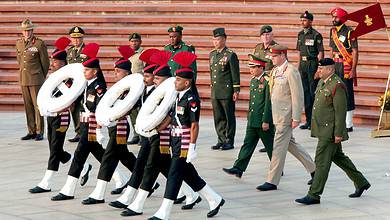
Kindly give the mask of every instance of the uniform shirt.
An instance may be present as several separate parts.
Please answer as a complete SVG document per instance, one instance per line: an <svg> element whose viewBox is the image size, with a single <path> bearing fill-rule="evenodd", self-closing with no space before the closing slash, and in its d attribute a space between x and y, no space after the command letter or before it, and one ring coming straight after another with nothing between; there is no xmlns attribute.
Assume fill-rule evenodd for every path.
<svg viewBox="0 0 390 220"><path fill-rule="evenodd" d="M268 81L266 80L264 75L257 78L252 78L250 82L250 96L249 105L248 118L247 116L248 122L248 126L256 128L260 128L263 122L267 123L272 124L272 114L270 94L269 88Z"/></svg>
<svg viewBox="0 0 390 220"><path fill-rule="evenodd" d="M72 46L67 49L67 62L68 64L75 63L81 63L85 61L86 57L87 56L82 55L82 50L85 46L85 44L83 43L78 47Z"/></svg>
<svg viewBox="0 0 390 220"><path fill-rule="evenodd" d="M348 138L345 121L347 108L347 96L345 86L341 79L336 74L332 74L324 83L324 80L320 80L317 87L315 94L315 98L313 108L311 124L311 136L319 138L321 140L334 141L334 136L338 136L343 137L343 141L347 140Z"/></svg>
<svg viewBox="0 0 390 220"><path fill-rule="evenodd" d="M191 89L189 89L183 94L181 98L180 97L180 93L178 94L178 98L176 99L176 103L172 111L172 120L171 125L175 126L176 127L178 126L183 128L187 128L191 127L191 123L194 122L198 122L200 117L200 101L198 97L193 93Z"/></svg>
<svg viewBox="0 0 390 220"><path fill-rule="evenodd" d="M274 66L271 59L269 59L267 55L269 52L270 47L277 44L276 42L272 40L267 48L264 48L264 43L260 43L256 45L254 49L252 54L263 59L267 60L267 63L264 71L268 73Z"/></svg>
<svg viewBox="0 0 390 220"><path fill-rule="evenodd" d="M323 39L321 34L313 28L311 27L307 29L307 31L303 30L298 33L298 36L296 48L300 53L301 57L305 57L308 59L312 60L317 59L318 54L323 51L324 51L323 44Z"/></svg>
<svg viewBox="0 0 390 220"><path fill-rule="evenodd" d="M340 41L344 46L348 52L349 53L353 52L352 51L352 48L358 48L358 43L356 39L352 40L350 38L350 34L352 30L352 29L344 24L339 27L335 27L336 29L338 38ZM335 43L332 38L332 28L330 31L330 36L329 45L333 52L339 52L339 51Z"/></svg>
<svg viewBox="0 0 390 220"><path fill-rule="evenodd" d="M88 84L82 95L81 104L82 102L81 110L79 111L84 112L90 112L94 113L99 102L103 96L106 91L106 84L97 78L88 81Z"/></svg>
<svg viewBox="0 0 390 220"><path fill-rule="evenodd" d="M164 46L164 50L172 52L171 58L177 53L180 52L184 51L188 51L194 53L195 53L195 48L194 46L185 44L182 40L177 47L173 47L172 45L168 44ZM174 76L177 69L181 68L181 66L172 60L172 59L170 59L168 63L171 69L171 75ZM194 80L196 80L197 72L197 64L195 60L190 66L194 73Z"/></svg>
<svg viewBox="0 0 390 220"><path fill-rule="evenodd" d="M31 86L42 85L45 80L46 76L48 72L50 63L46 45L44 41L34 36L33 36L26 41L22 38L16 41L16 45L17 59L19 67L19 77L21 86Z"/></svg>
<svg viewBox="0 0 390 220"><path fill-rule="evenodd" d="M216 50L211 51L209 55L209 59L211 83L211 98L216 99L228 99L232 98L233 92L240 92L240 74L239 61L237 55L233 51L226 47L220 51Z"/></svg>
<svg viewBox="0 0 390 220"><path fill-rule="evenodd" d="M144 63L139 58L141 54L144 49L141 46L140 48L136 50L134 55L129 58L129 60L131 63L131 72L134 73L143 73Z"/></svg>

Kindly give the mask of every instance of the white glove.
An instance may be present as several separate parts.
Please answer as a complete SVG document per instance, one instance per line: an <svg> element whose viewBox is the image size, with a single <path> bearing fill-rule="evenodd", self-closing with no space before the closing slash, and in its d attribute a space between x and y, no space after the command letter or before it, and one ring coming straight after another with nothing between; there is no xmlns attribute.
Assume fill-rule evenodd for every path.
<svg viewBox="0 0 390 220"><path fill-rule="evenodd" d="M159 133L156 131L158 130L154 129L150 131L138 130L137 133L142 136L147 137L151 137Z"/></svg>
<svg viewBox="0 0 390 220"><path fill-rule="evenodd" d="M197 156L196 148L196 144L192 143L190 143L187 155L186 162L189 163L193 162L196 158Z"/></svg>
<svg viewBox="0 0 390 220"><path fill-rule="evenodd" d="M109 122L107 125L107 127L113 127L117 125L117 122L115 121L111 121L113 122Z"/></svg>
<svg viewBox="0 0 390 220"><path fill-rule="evenodd" d="M56 117L58 114L54 112L55 113L51 112L46 112L46 115L44 116L52 117Z"/></svg>
<svg viewBox="0 0 390 220"><path fill-rule="evenodd" d="M96 128L96 139L98 143L102 145L106 142L106 138L103 133L101 129L102 128Z"/></svg>

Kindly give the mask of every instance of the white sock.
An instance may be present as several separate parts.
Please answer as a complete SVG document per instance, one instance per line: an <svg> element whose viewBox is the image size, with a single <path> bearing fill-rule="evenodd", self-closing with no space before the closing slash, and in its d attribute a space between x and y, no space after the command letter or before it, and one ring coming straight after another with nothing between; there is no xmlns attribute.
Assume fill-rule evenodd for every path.
<svg viewBox="0 0 390 220"><path fill-rule="evenodd" d="M39 187L43 189L48 190L50 189L50 181L52 177L56 171L50 170L46 170L44 176L38 185Z"/></svg>
<svg viewBox="0 0 390 220"><path fill-rule="evenodd" d="M222 201L222 197L213 190L210 186L206 184L199 192L201 195L205 197L209 204L209 206L210 210L214 210L220 203Z"/></svg>
<svg viewBox="0 0 390 220"><path fill-rule="evenodd" d="M162 203L159 209L153 216L164 220L168 220L170 216L171 210L173 206L174 200L172 200L164 198Z"/></svg>
<svg viewBox="0 0 390 220"><path fill-rule="evenodd" d="M117 201L123 203L121 204L129 205L133 198L136 191L136 189L130 186L127 186L125 191L117 200Z"/></svg>
<svg viewBox="0 0 390 220"><path fill-rule="evenodd" d="M132 203L128 206L128 208L135 212L142 213L143 211L144 204L147 197L149 193L150 192L140 189L139 189L136 197Z"/></svg>
<svg viewBox="0 0 390 220"><path fill-rule="evenodd" d="M113 174L112 178L115 182L115 186L116 188L120 188L124 186L125 186L125 185L129 179L129 178L125 173L124 171L119 168L119 166L118 166Z"/></svg>
<svg viewBox="0 0 390 220"><path fill-rule="evenodd" d="M94 190L89 196L91 198L98 200L103 200L104 198L105 193L108 182L103 180L98 179L97 182L96 186Z"/></svg>
<svg viewBox="0 0 390 220"><path fill-rule="evenodd" d="M90 164L86 162L85 162L82 170L80 174L81 178L83 176L88 172ZM73 155L72 156L73 158Z"/></svg>
<svg viewBox="0 0 390 220"><path fill-rule="evenodd" d="M65 184L60 191L60 193L61 193L68 196L74 196L76 185L79 179L72 176L68 175L67 179Z"/></svg>
<svg viewBox="0 0 390 220"><path fill-rule="evenodd" d="M349 111L347 111L346 116L346 128L350 128L353 127L353 110Z"/></svg>
<svg viewBox="0 0 390 220"><path fill-rule="evenodd" d="M186 197L186 199L185 204L187 205L193 203L198 199L199 195L197 192L193 191L191 187L183 181L183 182L180 189Z"/></svg>

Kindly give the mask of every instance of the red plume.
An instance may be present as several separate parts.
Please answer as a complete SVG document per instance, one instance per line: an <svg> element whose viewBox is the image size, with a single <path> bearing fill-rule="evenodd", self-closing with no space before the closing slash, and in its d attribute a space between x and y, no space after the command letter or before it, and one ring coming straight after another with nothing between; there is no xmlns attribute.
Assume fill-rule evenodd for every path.
<svg viewBox="0 0 390 220"><path fill-rule="evenodd" d="M150 59L152 62L161 66L167 65L167 64L171 57L172 53L169 51L159 51L155 53L150 57Z"/></svg>
<svg viewBox="0 0 390 220"><path fill-rule="evenodd" d="M119 52L125 60L127 60L132 56L136 53L135 52L131 47L126 45L127 46L119 46L118 49Z"/></svg>
<svg viewBox="0 0 390 220"><path fill-rule="evenodd" d="M61 51L65 50L67 46L68 46L71 41L69 38L65 37L61 37L59 38L55 41L55 45L58 50Z"/></svg>
<svg viewBox="0 0 390 220"><path fill-rule="evenodd" d="M99 44L95 43L90 43L88 44L83 48L82 53L83 54L89 57L90 58L96 58L98 52L100 47Z"/></svg>
<svg viewBox="0 0 390 220"><path fill-rule="evenodd" d="M182 51L174 55L173 60L174 61L183 67L188 67L196 60L197 56L194 54L190 52L186 51Z"/></svg>
<svg viewBox="0 0 390 220"><path fill-rule="evenodd" d="M139 58L142 61L148 64L154 64L150 59L151 56L155 53L159 52L159 50L154 48L150 48L152 49L148 49L142 52Z"/></svg>

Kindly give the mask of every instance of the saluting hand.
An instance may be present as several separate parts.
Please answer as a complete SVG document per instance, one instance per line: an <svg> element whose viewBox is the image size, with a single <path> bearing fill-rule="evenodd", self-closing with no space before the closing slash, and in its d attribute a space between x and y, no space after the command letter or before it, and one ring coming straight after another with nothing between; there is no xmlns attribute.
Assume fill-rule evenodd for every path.
<svg viewBox="0 0 390 220"><path fill-rule="evenodd" d="M335 143L340 143L341 142L343 138L339 136L335 136Z"/></svg>

